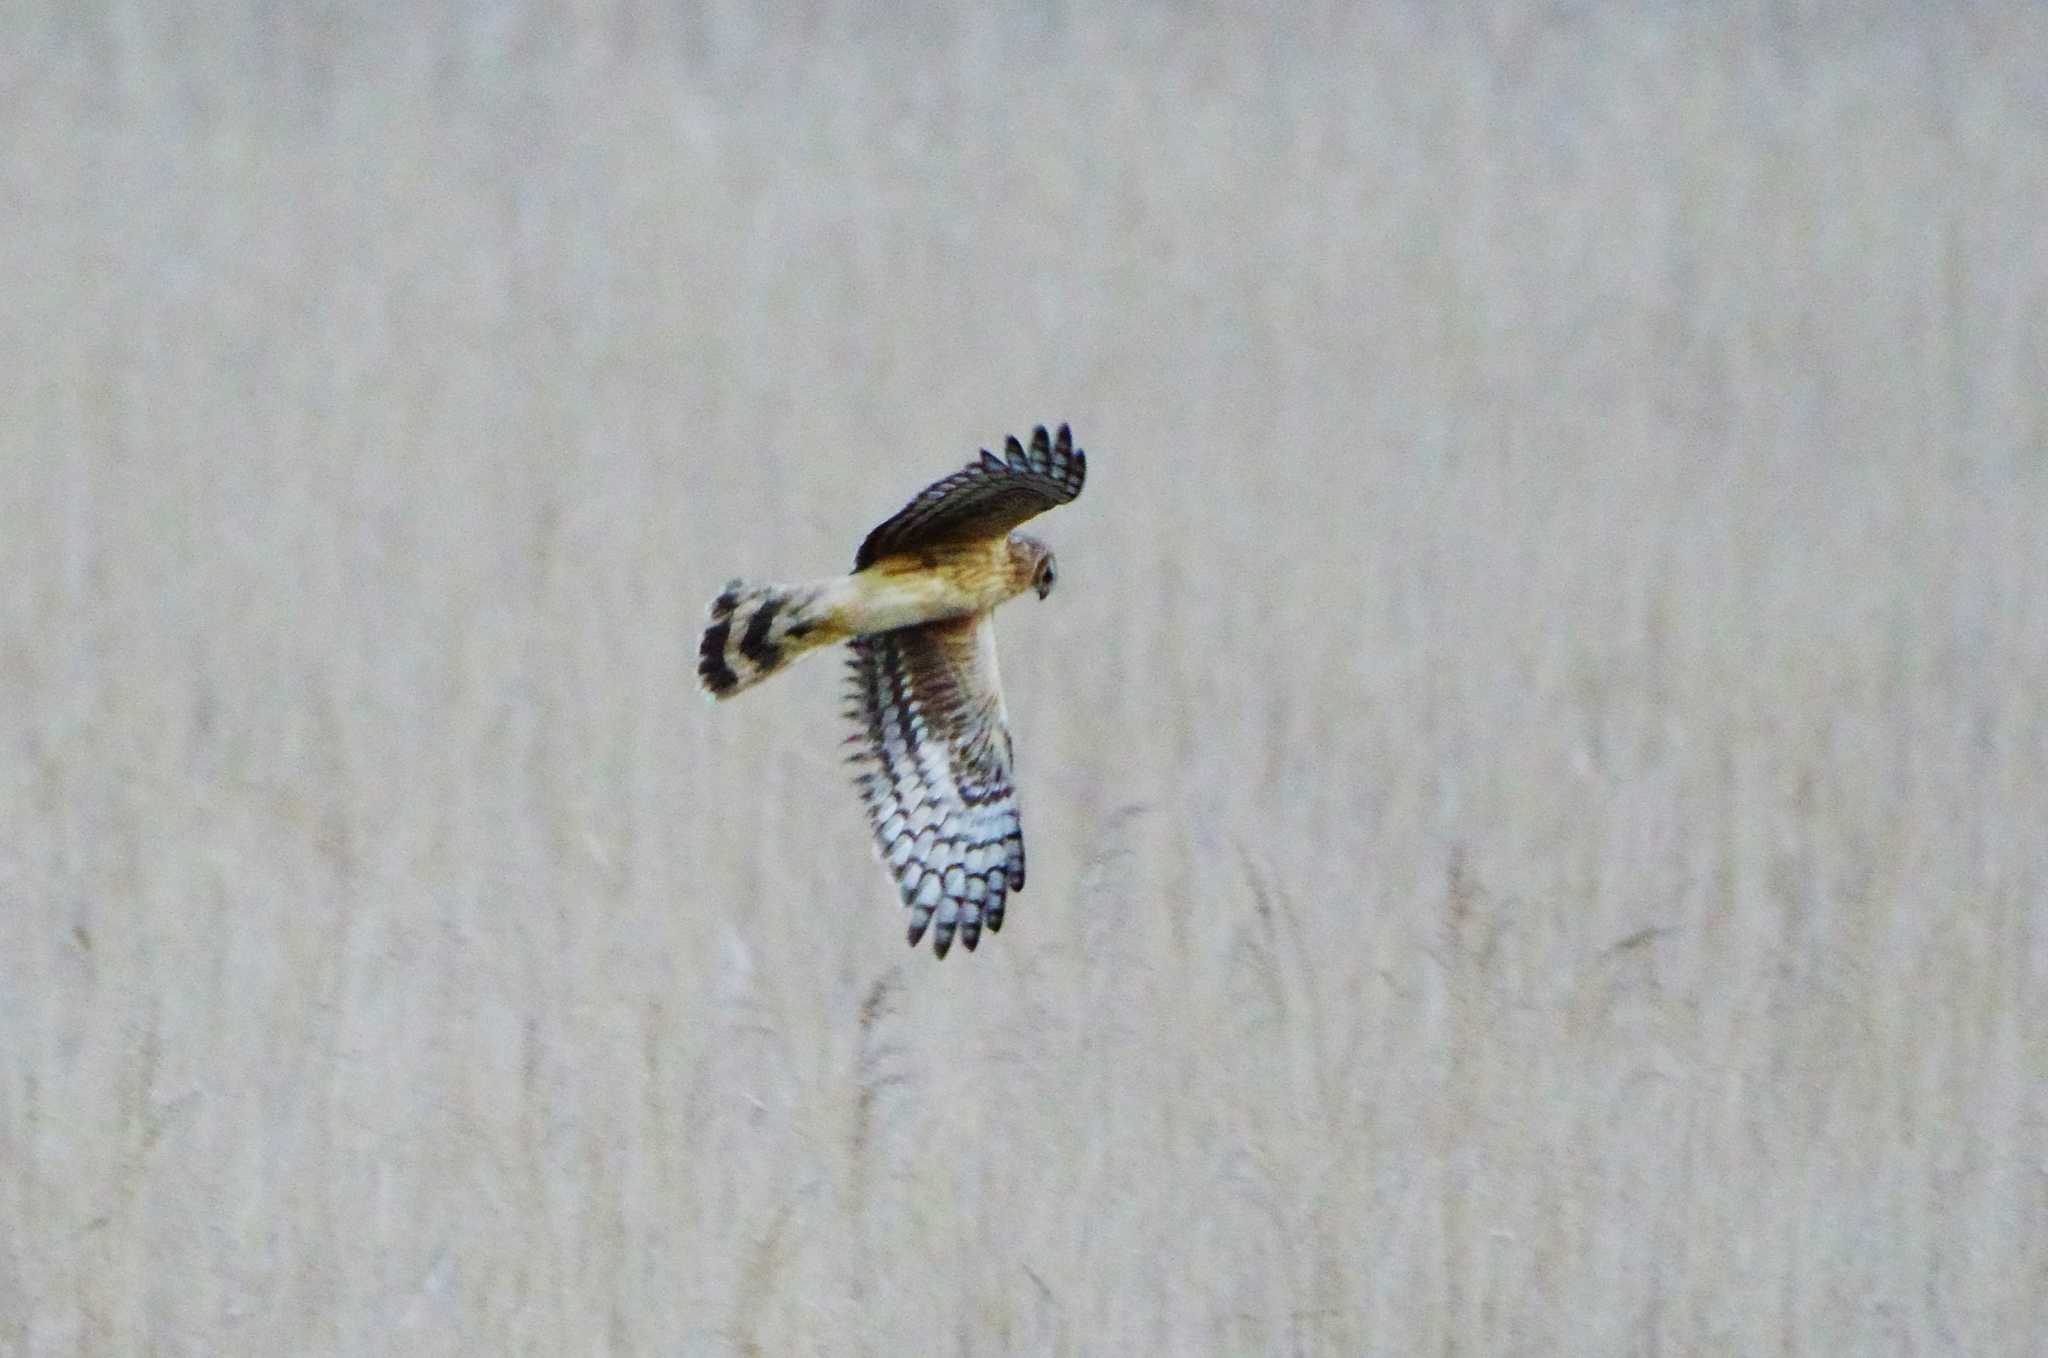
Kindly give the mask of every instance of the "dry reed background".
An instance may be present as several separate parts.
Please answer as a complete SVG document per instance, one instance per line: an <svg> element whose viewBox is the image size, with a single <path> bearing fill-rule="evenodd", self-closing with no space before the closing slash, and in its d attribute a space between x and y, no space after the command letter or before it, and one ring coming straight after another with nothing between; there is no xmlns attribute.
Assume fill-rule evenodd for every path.
<svg viewBox="0 0 2048 1358"><path fill-rule="evenodd" d="M0 59L0 620L0 1350L9 1353L730 1353L2041 1354L2048 1342L2048 18L2037 4L1393 7L1268 24L1132 3L1092 17L932 11L870 23L833 4L757 24L749 6L455 6L398 21L336 7L37 6L14 14ZM910 955L837 757L836 665L817 662L716 711L689 683L700 609L723 578L835 570L874 519L1002 433L1065 417L1093 454L1089 495L1042 526L1062 554L1061 593L1007 608L1001 631L1035 871L1005 930L974 956Z"/></svg>

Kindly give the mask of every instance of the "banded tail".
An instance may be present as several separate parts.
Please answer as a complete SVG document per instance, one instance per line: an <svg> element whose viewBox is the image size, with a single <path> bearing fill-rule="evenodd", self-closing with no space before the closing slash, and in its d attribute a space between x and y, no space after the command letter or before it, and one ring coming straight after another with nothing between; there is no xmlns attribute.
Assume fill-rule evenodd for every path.
<svg viewBox="0 0 2048 1358"><path fill-rule="evenodd" d="M827 588L818 584L748 586L735 578L712 603L700 646L698 670L702 687L712 698L725 699L769 677L809 650L843 639L845 631L832 625Z"/></svg>

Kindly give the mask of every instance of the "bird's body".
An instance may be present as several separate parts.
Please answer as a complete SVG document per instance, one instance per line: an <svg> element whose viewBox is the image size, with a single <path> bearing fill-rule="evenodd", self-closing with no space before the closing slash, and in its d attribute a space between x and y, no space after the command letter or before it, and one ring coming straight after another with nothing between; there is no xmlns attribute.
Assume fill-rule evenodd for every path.
<svg viewBox="0 0 2048 1358"><path fill-rule="evenodd" d="M1006 897L1024 885L1023 845L1010 776L1011 750L996 661L992 616L996 606L1031 589L1045 598L1056 579L1053 555L1043 543L1009 530L1035 514L1080 494L1086 460L1063 425L1055 443L1040 426L1028 451L1012 437L1002 459L984 450L981 460L927 488L862 542L852 574L802 584L751 586L733 580L714 601L700 646L699 679L713 698L726 698L761 681L811 650L842 641L851 643L853 680L847 713L857 724L859 780L881 854L911 913L909 937L914 946L932 925L935 952L943 958L956 932L971 950L983 926L1000 929Z"/></svg>
<svg viewBox="0 0 2048 1358"><path fill-rule="evenodd" d="M724 699L759 682L809 651L858 637L978 614L1032 588L1036 542L1013 534L1006 538L934 546L920 551L891 553L850 574L806 583L752 586L734 580L714 603L700 658L700 676L712 697Z"/></svg>

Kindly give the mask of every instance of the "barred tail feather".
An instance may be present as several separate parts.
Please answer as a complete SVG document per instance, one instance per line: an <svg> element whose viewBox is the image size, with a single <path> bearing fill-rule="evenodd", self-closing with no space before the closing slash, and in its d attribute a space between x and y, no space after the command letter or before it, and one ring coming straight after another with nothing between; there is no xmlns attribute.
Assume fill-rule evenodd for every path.
<svg viewBox="0 0 2048 1358"><path fill-rule="evenodd" d="M737 579L730 582L709 607L709 623L701 638L698 671L701 685L710 696L721 700L760 682L815 647L840 639L839 629L828 626L830 612L822 606L824 590L816 585L746 585Z"/></svg>

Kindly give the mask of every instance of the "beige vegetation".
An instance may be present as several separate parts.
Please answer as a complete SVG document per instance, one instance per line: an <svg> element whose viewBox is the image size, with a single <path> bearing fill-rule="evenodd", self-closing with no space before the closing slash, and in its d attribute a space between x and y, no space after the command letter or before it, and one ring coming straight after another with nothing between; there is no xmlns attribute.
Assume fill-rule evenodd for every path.
<svg viewBox="0 0 2048 1358"><path fill-rule="evenodd" d="M389 8L30 4L0 53L0 1354L2043 1354L2048 1344L2048 12L2038 5L1389 5L1254 25L1147 3L1049 17L816 5L766 23L748 5ZM1088 494L1041 522L1063 582L999 618L1032 880L977 955L912 953L838 754L837 662L814 660L715 710L693 683L701 609L725 578L823 575L911 492L1005 434L1067 419L1091 454Z"/></svg>

